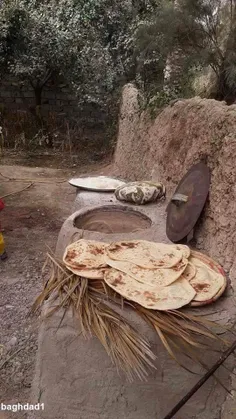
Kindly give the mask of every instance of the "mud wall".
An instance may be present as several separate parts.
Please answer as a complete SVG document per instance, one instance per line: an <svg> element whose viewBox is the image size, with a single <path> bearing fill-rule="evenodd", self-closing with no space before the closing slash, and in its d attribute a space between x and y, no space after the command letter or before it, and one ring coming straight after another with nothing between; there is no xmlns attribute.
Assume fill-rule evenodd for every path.
<svg viewBox="0 0 236 419"><path fill-rule="evenodd" d="M212 176L209 199L203 217L196 234L198 246L220 262L229 273L231 281L236 285L236 135L236 105L228 107L223 103L199 98L178 101L161 112L155 120L151 120L148 113L140 113L138 102L138 92L131 84L124 87L120 116L118 140L115 155L115 166L118 173L131 180L149 179L162 181L166 184L169 196L172 194L178 182L191 165L201 160L207 163L211 170Z"/></svg>

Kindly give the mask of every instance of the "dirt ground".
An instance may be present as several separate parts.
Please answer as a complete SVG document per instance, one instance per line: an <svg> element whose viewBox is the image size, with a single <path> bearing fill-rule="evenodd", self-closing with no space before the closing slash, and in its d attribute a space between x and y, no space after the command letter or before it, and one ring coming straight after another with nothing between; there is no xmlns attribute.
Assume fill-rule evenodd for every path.
<svg viewBox="0 0 236 419"><path fill-rule="evenodd" d="M33 183L27 190L3 198L6 206L0 217L9 257L7 261L0 263L0 284L1 288L0 301L0 403L8 404L29 402L31 384L34 371L35 357L37 349L38 323L34 318L27 318L27 314L35 298L42 288L42 282L41 271L45 258L47 247L54 249L60 228L64 220L70 215L75 196L75 190L66 181L71 177L82 174L93 173L106 174L110 172L109 165L93 162L86 165L84 161L79 165L69 164L70 169L62 169L52 168L54 162L50 160L50 168L41 167L48 162L42 158L39 167L39 161L34 162L31 158L29 166L18 166L22 161L19 157L6 155L5 159L1 158L0 173L0 197L13 193L22 189ZM0 418L25 418L26 414L18 412L6 415L0 412ZM8 178L23 179L29 179L26 181L8 180ZM60 161L56 160L55 166L58 167Z"/></svg>

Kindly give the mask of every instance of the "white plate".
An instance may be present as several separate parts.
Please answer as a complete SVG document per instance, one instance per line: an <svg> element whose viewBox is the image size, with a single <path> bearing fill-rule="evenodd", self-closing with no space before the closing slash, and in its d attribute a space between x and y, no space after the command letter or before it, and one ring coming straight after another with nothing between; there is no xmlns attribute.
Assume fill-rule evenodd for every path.
<svg viewBox="0 0 236 419"><path fill-rule="evenodd" d="M110 192L115 191L116 188L125 184L125 182L118 179L108 177L104 176L98 176L94 177L88 177L74 178L70 180L69 179L69 184L75 187L88 190L95 191L99 191Z"/></svg>

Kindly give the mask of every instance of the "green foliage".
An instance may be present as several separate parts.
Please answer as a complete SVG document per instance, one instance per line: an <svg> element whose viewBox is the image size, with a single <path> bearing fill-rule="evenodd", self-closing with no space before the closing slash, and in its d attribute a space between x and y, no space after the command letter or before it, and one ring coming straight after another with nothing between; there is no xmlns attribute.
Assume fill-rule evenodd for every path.
<svg viewBox="0 0 236 419"><path fill-rule="evenodd" d="M9 72L25 80L29 79L32 85L43 85L54 72L63 76L70 74L70 70L77 68L78 74L81 66L81 55L86 53L86 48L89 39L92 45L95 39L95 34L92 30L88 31L89 19L94 17L93 9L88 7L92 2L77 2L68 0L52 1L46 3L35 0L7 0L1 10L0 19L1 26L4 26L4 30L0 35L0 45L5 47L1 51L2 60L7 60L7 65ZM79 11L75 6L76 3L81 5Z"/></svg>
<svg viewBox="0 0 236 419"><path fill-rule="evenodd" d="M176 95L182 97L188 97L194 93L193 88L194 76L199 73L199 69L204 69L210 67L216 76L217 84L214 90L216 99L225 100L231 103L235 100L236 92L236 2L232 0L227 1L221 0L189 0L167 1L162 0L159 4L151 18L141 24L136 32L136 49L138 62L137 73L139 84L143 89L147 96L153 96L153 103L162 104L168 102L169 96Z"/></svg>
<svg viewBox="0 0 236 419"><path fill-rule="evenodd" d="M52 78L59 76L64 78L73 88L79 99L79 103L91 102L100 106L106 103L112 92L127 81L134 80L136 76L136 70L139 60L134 52L136 47L134 34L142 18L150 17L159 4L157 0L124 0L123 2L110 0L50 0L46 2L38 0L4 0L0 12L0 25L2 29L0 33L0 69L3 74L13 74L25 82L30 82L39 95L45 84Z"/></svg>
<svg viewBox="0 0 236 419"><path fill-rule="evenodd" d="M101 36L102 28L97 25L97 14L102 2L101 0L52 0L48 2L33 0L5 0L0 12L0 23L2 30L0 34L0 65L2 73L15 75L23 81L28 82L39 92L50 79L60 76L73 87L81 102L86 101L95 101L99 104L114 87L114 79L116 75L108 44L105 44Z"/></svg>
<svg viewBox="0 0 236 419"><path fill-rule="evenodd" d="M234 101L236 92L236 2L232 0L149 0L53 0L3 0L0 12L0 71L2 75L7 74L15 75L24 82L30 82L34 88L40 105L40 95L43 87L50 79L63 78L77 94L79 105L89 103L110 111L117 103L119 89L125 82L135 82L144 95L146 104L151 108L166 106L171 100L181 97L188 97L194 94L193 85L194 76L202 69L210 67L216 76L217 84L215 98Z"/></svg>
<svg viewBox="0 0 236 419"><path fill-rule="evenodd" d="M154 119L156 117L160 110L162 110L165 106L169 105L171 101L177 99L178 97L177 93L173 90L174 91L166 91L162 90L158 92L148 101L146 105L146 109L148 109L152 118Z"/></svg>

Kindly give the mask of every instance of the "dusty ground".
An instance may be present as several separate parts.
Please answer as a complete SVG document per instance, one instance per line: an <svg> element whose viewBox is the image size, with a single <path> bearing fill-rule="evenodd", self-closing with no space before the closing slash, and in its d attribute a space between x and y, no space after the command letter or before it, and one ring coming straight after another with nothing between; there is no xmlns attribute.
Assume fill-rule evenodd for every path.
<svg viewBox="0 0 236 419"><path fill-rule="evenodd" d="M6 209L1 214L1 221L4 231L9 259L5 262L0 262L0 284L1 288L0 299L0 355L0 402L7 404L29 402L29 396L33 373L37 343L38 328L37 321L31 318L27 318L27 314L34 300L41 288L42 281L41 271L48 245L52 250L55 245L59 230L63 222L70 213L75 196L75 190L66 182L60 181L76 175L95 172L106 174L110 169L97 163L80 165L81 167L70 165L74 169L62 170L51 168L42 168L45 160L41 160L40 167L32 167L39 163L30 161L30 167L14 165L22 162L21 158L7 155L6 159L1 159L0 173L7 177L32 180L33 184L29 189L5 198ZM0 175L0 197L24 188L32 182L26 182L10 181ZM20 419L25 417L23 413L11 414ZM12 416L0 414L0 419ZM50 183L38 183L43 181L50 181ZM54 161L50 160L50 164L52 167ZM60 164L56 160L56 167Z"/></svg>

